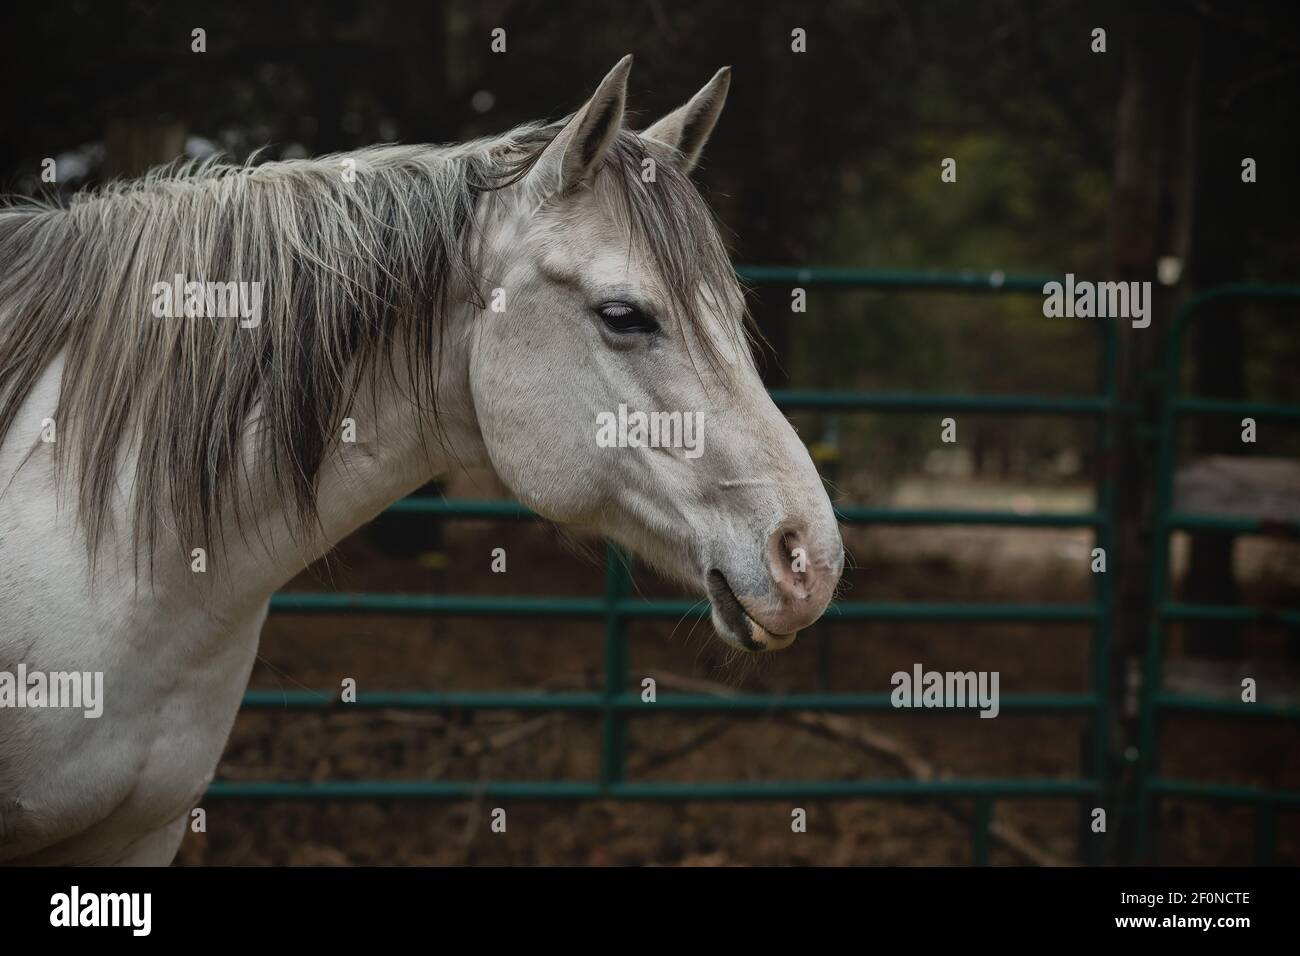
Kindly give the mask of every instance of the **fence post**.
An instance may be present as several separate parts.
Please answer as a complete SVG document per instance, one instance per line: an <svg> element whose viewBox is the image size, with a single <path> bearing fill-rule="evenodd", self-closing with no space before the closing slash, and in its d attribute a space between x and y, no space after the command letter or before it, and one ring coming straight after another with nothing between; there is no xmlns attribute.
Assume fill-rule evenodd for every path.
<svg viewBox="0 0 1300 956"><path fill-rule="evenodd" d="M607 543L606 550L605 601L605 672L604 676L601 778L602 789L608 791L611 785L622 782L624 769L624 754L626 738L625 717L615 707L616 699L626 691L627 675L627 656L625 622L618 610L618 604L628 593L630 581L627 556L613 544Z"/></svg>

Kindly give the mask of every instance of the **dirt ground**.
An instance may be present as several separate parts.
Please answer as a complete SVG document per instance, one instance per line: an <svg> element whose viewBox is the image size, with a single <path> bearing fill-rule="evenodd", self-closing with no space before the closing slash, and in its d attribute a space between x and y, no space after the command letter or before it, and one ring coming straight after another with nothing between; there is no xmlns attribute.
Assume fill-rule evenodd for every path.
<svg viewBox="0 0 1300 956"><path fill-rule="evenodd" d="M186 835L178 860L181 865L642 864L967 864L973 859L968 803L924 804L874 799L807 803L807 833L792 833L789 801L665 803L510 802L505 834L490 829L493 801L208 801L206 833ZM848 738L882 739L944 776L1053 778L1081 775L1087 722L1083 716L896 713L837 716L836 736L787 716L664 715L631 720L627 762L629 780L891 779L906 774L899 760ZM328 712L246 711L239 716L217 775L225 780L382 779L594 779L598 773L600 726L595 715L499 712L458 714L339 709ZM919 662L938 670L998 670L1003 693L1085 692L1089 629L1073 625L856 622L831 619L804 634L792 648L750 667L737 665L701 623L640 622L629 632L631 687L645 674L716 682L751 692L888 692L890 674ZM266 624L253 689L315 689L334 694L346 676L365 690L592 689L600 687L603 631L600 621L360 616L323 617L276 614ZM1077 531L878 527L852 530L845 539L856 565L847 573L843 598L855 601L1090 601L1089 534ZM331 561L294 581L289 590L343 589L419 593L580 596L601 594L600 546L594 559L541 523L445 522L438 551L388 557L365 531L346 541ZM1283 722L1171 717L1161 733L1161 771L1168 776L1300 790L1300 728ZM1160 810L1157 860L1169 864L1248 864L1253 860L1253 810L1170 800ZM1083 808L1072 800L1006 800L994 804L995 827L1009 829L1011 843L993 842L992 863L1081 862ZM1236 554L1247 600L1291 601L1300 589L1300 545L1242 539ZM1293 690L1294 663L1282 635L1248 634L1251 667ZM1300 813L1278 816L1277 862L1300 863ZM641 572L637 586L650 597L677 593ZM507 549L508 573L487 572L494 547ZM1077 491L1064 507L1086 506L1085 492ZM428 530L411 522L417 540Z"/></svg>

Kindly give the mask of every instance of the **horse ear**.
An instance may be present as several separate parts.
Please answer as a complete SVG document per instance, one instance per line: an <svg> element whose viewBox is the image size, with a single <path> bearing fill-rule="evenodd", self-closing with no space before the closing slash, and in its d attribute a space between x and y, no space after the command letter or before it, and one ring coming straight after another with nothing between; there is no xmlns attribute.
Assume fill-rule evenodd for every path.
<svg viewBox="0 0 1300 956"><path fill-rule="evenodd" d="M594 173L623 125L628 75L632 64L631 54L623 57L603 79L590 99L570 120L543 152L529 177L537 177L542 195L567 192Z"/></svg>
<svg viewBox="0 0 1300 956"><path fill-rule="evenodd" d="M723 67L713 77L690 101L667 115L640 134L677 150L678 165L685 173L694 168L720 114L730 86L731 67Z"/></svg>

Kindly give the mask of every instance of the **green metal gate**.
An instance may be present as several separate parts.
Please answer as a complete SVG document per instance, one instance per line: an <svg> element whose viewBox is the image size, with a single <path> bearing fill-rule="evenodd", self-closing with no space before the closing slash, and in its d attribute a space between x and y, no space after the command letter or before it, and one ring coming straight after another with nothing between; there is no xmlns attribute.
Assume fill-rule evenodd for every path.
<svg viewBox="0 0 1300 956"><path fill-rule="evenodd" d="M597 779L516 781L485 780L252 782L216 781L209 790L209 798L305 799L470 798L570 800L705 800L879 798L911 800L966 798L973 802L972 848L976 863L988 863L993 803L1001 798L1065 798L1085 808L1113 805L1118 798L1110 770L1108 724L1112 591L1108 573L1093 574L1094 599L1085 605L839 602L826 613L830 620L1075 623L1090 625L1088 692L1002 695L1001 708L1011 713L1086 714L1089 727L1085 773L1074 778L897 779L704 782L657 782L626 779L626 725L639 714L674 712L772 713L782 711L891 712L888 693L739 694L725 697L685 693L662 695L653 704L628 691L627 624L636 619L707 615L692 601L649 601L631 598L627 556L607 547L604 597L506 598L415 594L281 593L272 600L273 612L301 614L387 614L599 618L605 625L603 690L591 692L360 692L353 707L457 710L571 711L598 714L602 723L601 769ZM1095 394L1058 397L833 392L777 390L772 397L783 410L971 413L1086 417L1099 423L1099 457L1105 462L1118 413L1116 384L1116 335L1112 321L1098 321L1100 382ZM749 284L950 293L1040 296L1049 277L883 271L748 267L737 271ZM909 510L845 507L836 512L844 524L945 525L1090 528L1097 546L1110 553L1113 539L1113 488L1107 467L1097 479L1095 508L1079 513L1024 514L1010 511ZM1261 808L1261 836L1267 836L1273 808L1296 801L1296 795L1252 795L1154 777L1155 710L1187 703L1148 692L1143 707L1144 754L1140 810L1144 840L1147 808L1155 795L1176 793L1257 801ZM392 512L458 518L529 518L531 513L513 502L411 498L393 505ZM337 705L336 695L306 691L248 691L243 706L258 709L327 709ZM1157 688L1160 652L1156 630L1147 662L1147 688ZM1167 447L1162 457L1161 488L1169 486L1173 457ZM1161 528L1186 527L1187 516L1170 515L1164 508ZM1180 399L1178 411L1217 411L1192 399ZM1087 842L1089 862L1103 862L1101 840ZM1163 606L1167 617L1185 612L1175 606Z"/></svg>
<svg viewBox="0 0 1300 956"><path fill-rule="evenodd" d="M1255 860L1258 864L1272 864L1276 841L1276 817L1280 808L1300 809L1300 791L1276 791L1160 777L1158 769L1159 720L1162 714L1173 712L1212 713L1237 718L1300 720L1300 708L1167 693L1161 686L1166 621L1263 622L1290 628L1300 627L1300 611L1277 611L1250 607L1176 603L1170 597L1170 535L1176 531L1216 530L1256 535L1265 534L1293 537L1300 535L1300 524L1281 526L1251 518L1174 512L1173 486L1180 415L1226 415L1300 422L1300 407L1179 395L1179 382L1183 343L1190 321L1203 317L1206 304L1233 299L1300 302L1300 288L1240 284L1212 288L1188 300L1177 312L1165 344L1162 403L1158 437L1160 444L1154 501L1151 582L1152 613L1143 670L1137 799L1138 803L1137 854L1140 861L1153 854L1157 801L1161 796L1253 805L1256 813Z"/></svg>

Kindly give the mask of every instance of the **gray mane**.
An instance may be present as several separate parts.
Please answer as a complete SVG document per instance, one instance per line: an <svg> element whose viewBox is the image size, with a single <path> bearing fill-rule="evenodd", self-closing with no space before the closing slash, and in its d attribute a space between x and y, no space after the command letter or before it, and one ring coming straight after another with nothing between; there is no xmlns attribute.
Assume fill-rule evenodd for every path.
<svg viewBox="0 0 1300 956"><path fill-rule="evenodd" d="M62 353L65 360L57 411L56 473L75 473L78 509L92 559L109 523L109 505L124 454L135 454L136 476L132 503L134 546L151 552L163 514L169 516L181 543L208 539L224 508L241 500L235 488L251 423L274 486L290 501L302 527L315 519L317 480L322 464L340 439L339 424L367 373L387 369L414 402L432 404L443 323L456 302L482 302L476 239L485 203L523 200L513 189L560 128L528 125L497 139L453 147L384 146L310 160L241 165L206 162L162 170L74 197L67 207L24 201L0 207L0 442L44 370ZM672 167L664 150L624 130L597 178L601 193L618 205L634 241L648 251L686 324L700 322L695 291L703 281L718 287L736 282L711 214L689 179ZM259 281L263 290L261 326L247 330L229 318L154 318L152 287L178 273L193 282ZM656 184L643 184L641 162L649 149L659 156ZM343 179L344 160L355 161L355 181ZM398 341L410 346L405 355L392 354Z"/></svg>

